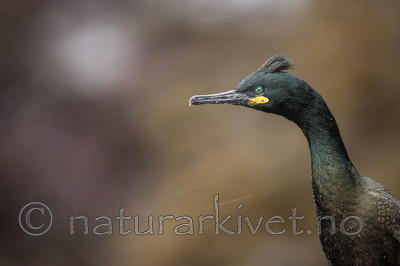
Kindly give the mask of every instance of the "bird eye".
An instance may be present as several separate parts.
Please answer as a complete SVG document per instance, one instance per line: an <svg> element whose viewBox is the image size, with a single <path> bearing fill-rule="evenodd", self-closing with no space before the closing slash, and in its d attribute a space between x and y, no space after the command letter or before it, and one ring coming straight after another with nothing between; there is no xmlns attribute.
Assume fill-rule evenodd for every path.
<svg viewBox="0 0 400 266"><path fill-rule="evenodd" d="M264 92L265 90L265 88L261 86L257 86L255 89L255 93L260 94Z"/></svg>

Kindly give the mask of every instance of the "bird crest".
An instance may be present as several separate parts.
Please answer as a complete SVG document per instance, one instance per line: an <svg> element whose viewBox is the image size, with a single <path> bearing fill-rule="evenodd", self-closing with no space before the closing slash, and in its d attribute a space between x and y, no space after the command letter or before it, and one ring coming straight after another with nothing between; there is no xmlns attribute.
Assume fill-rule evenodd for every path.
<svg viewBox="0 0 400 266"><path fill-rule="evenodd" d="M293 65L291 64L292 60L287 59L285 56L279 55L275 55L268 59L258 70L258 71L263 72L268 74L280 72L293 68Z"/></svg>

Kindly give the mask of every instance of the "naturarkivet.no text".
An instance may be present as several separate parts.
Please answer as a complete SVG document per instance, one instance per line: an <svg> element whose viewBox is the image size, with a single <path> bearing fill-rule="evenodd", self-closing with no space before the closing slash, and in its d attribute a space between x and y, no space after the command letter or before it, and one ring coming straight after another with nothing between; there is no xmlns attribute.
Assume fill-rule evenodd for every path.
<svg viewBox="0 0 400 266"><path fill-rule="evenodd" d="M244 216L244 223L241 215L236 216L236 231L223 225L233 217L228 214L223 220L219 215L219 195L214 195L214 215L201 215L197 217L197 234L200 235L204 234L204 224L207 219L209 224L212 220L215 225L213 235L220 235L221 232L228 235L241 235L243 226L248 227L253 236L257 233L262 225L266 233L273 235L280 235L286 233L286 229L277 230L275 225L275 231L270 226L274 224L285 224L286 220L281 216L274 216L266 220L264 216L260 216L256 222L252 222L249 216ZM115 219L118 223L119 234L123 236L133 233L136 235L152 235L155 233L154 224L154 215L148 216L148 220L147 229L144 231L139 229L139 216L125 216L125 208L121 208L118 215ZM194 218L187 216L159 215L157 220L158 222L158 229L157 234L162 235L165 233L164 228L164 223L170 222L178 223L173 230L173 234L180 236L191 235L195 234ZM363 227L363 223L362 219L356 216L349 216L340 221L340 232L351 237L361 232ZM114 227L112 218L108 216L100 216L93 219L96 225L91 230L94 235L112 235ZM85 216L70 216L70 235L74 235L80 233L89 234L89 219ZM299 235L304 233L304 230L297 230L297 220L302 220L305 216L297 216L297 207L292 210L292 216L288 217L292 224L291 231L293 235ZM331 233L335 235L336 231L335 217L329 216L324 216L317 220L318 235L320 232L320 226L323 221L331 223ZM345 227L347 222L351 220L351 223L357 222L358 226L356 231L347 231ZM133 223L130 227L126 226L133 217ZM306 230L306 234L312 234L312 230ZM237 208L238 210L242 208L244 204L240 204ZM76 228L83 226L79 231Z"/></svg>

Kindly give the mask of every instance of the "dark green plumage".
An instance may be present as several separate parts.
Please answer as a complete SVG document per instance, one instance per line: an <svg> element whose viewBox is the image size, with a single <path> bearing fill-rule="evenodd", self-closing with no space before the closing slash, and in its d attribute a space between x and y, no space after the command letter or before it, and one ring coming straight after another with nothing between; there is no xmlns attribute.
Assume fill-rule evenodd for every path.
<svg viewBox="0 0 400 266"><path fill-rule="evenodd" d="M196 105L205 104L231 104L244 106L269 113L273 113L283 116L297 124L301 129L308 140L311 156L313 194L317 212L317 217L321 224L320 241L330 265L400 265L400 202L391 195L382 185L358 173L350 160L342 140L335 120L325 102L319 94L305 82L292 74L283 71L291 67L291 61L280 55L271 58L257 70L244 79L235 89L224 93L210 95L194 96L190 99L190 104ZM348 235L342 233L340 227L341 221L351 216L359 217L362 221L362 229L358 234ZM360 226L360 222L354 218L349 218L345 224L345 232L356 232ZM332 227L331 220L325 219L330 216L335 218L336 233L331 233Z"/></svg>

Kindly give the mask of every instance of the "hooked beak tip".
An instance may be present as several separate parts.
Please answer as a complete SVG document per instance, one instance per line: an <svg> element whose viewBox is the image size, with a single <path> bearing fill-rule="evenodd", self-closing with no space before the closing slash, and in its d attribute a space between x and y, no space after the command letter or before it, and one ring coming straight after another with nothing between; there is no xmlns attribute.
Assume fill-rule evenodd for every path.
<svg viewBox="0 0 400 266"><path fill-rule="evenodd" d="M192 107L193 102L193 98L194 96L190 98L188 103L190 107L191 105Z"/></svg>
<svg viewBox="0 0 400 266"><path fill-rule="evenodd" d="M196 105L201 105L202 103L203 102L199 101L199 96L195 95L196 96L193 96L190 98L188 104L189 102L189 106Z"/></svg>

